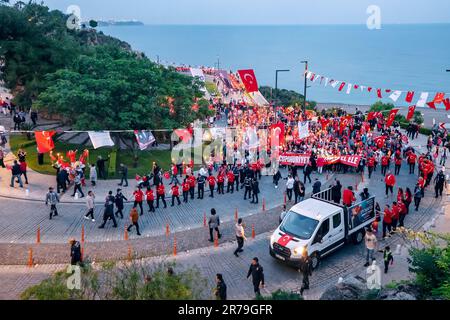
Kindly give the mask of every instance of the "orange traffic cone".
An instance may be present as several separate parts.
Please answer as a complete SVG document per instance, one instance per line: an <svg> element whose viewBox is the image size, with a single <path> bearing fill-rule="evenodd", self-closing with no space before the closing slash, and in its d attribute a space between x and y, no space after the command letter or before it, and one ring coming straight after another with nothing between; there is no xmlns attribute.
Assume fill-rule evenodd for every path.
<svg viewBox="0 0 450 320"><path fill-rule="evenodd" d="M173 250L173 255L176 256L177 254L177 244L176 235L174 235Z"/></svg>
<svg viewBox="0 0 450 320"><path fill-rule="evenodd" d="M84 243L85 239L85 231L84 224L82 225L81 234L81 242Z"/></svg>
<svg viewBox="0 0 450 320"><path fill-rule="evenodd" d="M253 223L252 226L252 239L255 239L255 228Z"/></svg>
<svg viewBox="0 0 450 320"><path fill-rule="evenodd" d="M238 210L236 207L235 211L235 215L234 218L237 223L238 219Z"/></svg>
<svg viewBox="0 0 450 320"><path fill-rule="evenodd" d="M31 248L29 248L29 254L27 266L31 268L33 265L33 249Z"/></svg>
<svg viewBox="0 0 450 320"><path fill-rule="evenodd" d="M128 227L129 226L125 225L124 234L124 240L127 240L125 241L129 240Z"/></svg>
<svg viewBox="0 0 450 320"><path fill-rule="evenodd" d="M214 239L214 246L216 249L219 245L218 241L218 237L217 232Z"/></svg>
<svg viewBox="0 0 450 320"><path fill-rule="evenodd" d="M265 198L263 198L263 202L262 209L264 211L266 211L266 203Z"/></svg>
<svg viewBox="0 0 450 320"><path fill-rule="evenodd" d="M36 238L36 243L39 244L40 244L41 240L40 242L40 226L38 226Z"/></svg>
<svg viewBox="0 0 450 320"><path fill-rule="evenodd" d="M169 224L166 224L166 237L168 237L170 233L170 231Z"/></svg>

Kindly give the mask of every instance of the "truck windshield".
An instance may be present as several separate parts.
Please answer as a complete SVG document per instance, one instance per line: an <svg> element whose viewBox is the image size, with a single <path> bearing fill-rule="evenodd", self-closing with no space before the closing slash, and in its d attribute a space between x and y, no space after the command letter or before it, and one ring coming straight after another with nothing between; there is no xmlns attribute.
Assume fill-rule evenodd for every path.
<svg viewBox="0 0 450 320"><path fill-rule="evenodd" d="M319 223L319 221L296 213L291 210L287 215L280 227L281 231L289 234L303 240L306 240L311 238L316 228Z"/></svg>

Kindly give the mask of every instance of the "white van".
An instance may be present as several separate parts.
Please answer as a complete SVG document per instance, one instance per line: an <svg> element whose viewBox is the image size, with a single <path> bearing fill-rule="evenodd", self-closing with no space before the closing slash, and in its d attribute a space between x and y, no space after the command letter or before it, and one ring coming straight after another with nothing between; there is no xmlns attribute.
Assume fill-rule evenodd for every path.
<svg viewBox="0 0 450 320"><path fill-rule="evenodd" d="M331 201L331 188L315 195L311 198L296 205L288 212L280 225L271 236L270 241L270 252L271 256L279 260L298 266L299 260L306 249L312 260L313 268L318 266L320 259L341 247L346 243L352 241L357 244L364 240L365 228L370 225L375 221L375 210L374 212L375 201L374 196L349 208Z"/></svg>

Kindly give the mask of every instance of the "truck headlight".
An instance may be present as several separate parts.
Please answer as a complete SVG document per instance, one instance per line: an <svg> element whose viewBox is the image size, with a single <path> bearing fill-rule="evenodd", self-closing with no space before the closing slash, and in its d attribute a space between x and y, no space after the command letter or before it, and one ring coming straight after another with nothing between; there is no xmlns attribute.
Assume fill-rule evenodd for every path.
<svg viewBox="0 0 450 320"><path fill-rule="evenodd" d="M294 255L298 256L302 256L306 250L306 247L304 246L300 247L298 247L293 250L294 254Z"/></svg>

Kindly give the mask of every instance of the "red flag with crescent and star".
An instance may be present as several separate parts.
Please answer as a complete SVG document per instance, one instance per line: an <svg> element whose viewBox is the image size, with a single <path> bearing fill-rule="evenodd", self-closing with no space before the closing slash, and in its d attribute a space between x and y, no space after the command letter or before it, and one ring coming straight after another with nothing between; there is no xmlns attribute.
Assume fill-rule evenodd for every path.
<svg viewBox="0 0 450 320"><path fill-rule="evenodd" d="M35 133L35 137L37 145L38 152L42 154L47 153L54 149L54 143L52 138L55 134L55 131L36 131Z"/></svg>
<svg viewBox="0 0 450 320"><path fill-rule="evenodd" d="M400 109L393 109L391 110L386 123L386 126L389 127L392 125L395 120L395 118L399 110Z"/></svg>
<svg viewBox="0 0 450 320"><path fill-rule="evenodd" d="M280 245L284 247L293 239L293 237L287 234L286 234L280 238L280 239L276 242Z"/></svg>
<svg viewBox="0 0 450 320"><path fill-rule="evenodd" d="M247 92L251 93L252 92L257 92L258 90L258 85L254 71L251 69L247 69L249 70L239 70L238 72L241 79L245 87Z"/></svg>
<svg viewBox="0 0 450 320"><path fill-rule="evenodd" d="M408 109L408 113L406 119L408 121L412 119L413 118L416 106L414 104L412 107L411 105Z"/></svg>

